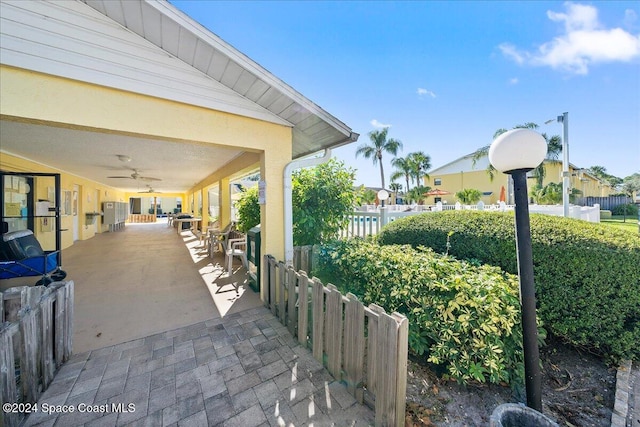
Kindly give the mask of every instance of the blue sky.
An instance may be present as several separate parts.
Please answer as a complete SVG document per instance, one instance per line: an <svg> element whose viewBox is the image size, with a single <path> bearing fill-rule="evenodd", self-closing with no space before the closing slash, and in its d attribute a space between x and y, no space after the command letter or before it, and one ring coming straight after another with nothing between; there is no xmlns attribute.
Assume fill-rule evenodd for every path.
<svg viewBox="0 0 640 427"><path fill-rule="evenodd" d="M562 124L543 125L545 121L569 112L569 160L578 167L605 166L610 174L624 177L640 171L640 3L628 1L576 2L515 1L341 2L284 1L277 2L175 1L170 2L360 134L359 142L334 150L335 156L358 170L356 184L380 186L379 170L371 160L355 157L356 147L369 141L368 132L389 125L389 137L401 140L404 146L401 157L418 150L430 155L434 169L491 143L494 130L532 121L540 125L539 131L562 136ZM388 184L391 155L383 159Z"/></svg>

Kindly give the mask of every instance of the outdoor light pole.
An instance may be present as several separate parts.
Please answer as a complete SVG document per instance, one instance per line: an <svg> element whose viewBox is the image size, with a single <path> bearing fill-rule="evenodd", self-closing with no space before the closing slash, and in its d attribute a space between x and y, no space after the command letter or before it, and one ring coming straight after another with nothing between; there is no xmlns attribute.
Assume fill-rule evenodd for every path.
<svg viewBox="0 0 640 427"><path fill-rule="evenodd" d="M569 191L570 183L569 160L568 137L568 112L564 112L562 116L558 116L557 121L563 124L563 137L562 142L563 164L563 170L562 174L563 178L563 214L565 218L569 216Z"/></svg>
<svg viewBox="0 0 640 427"><path fill-rule="evenodd" d="M386 201L389 197L389 193L384 189L380 189L377 194L378 198L381 203L381 207L384 208L385 206L385 199Z"/></svg>
<svg viewBox="0 0 640 427"><path fill-rule="evenodd" d="M563 124L562 151L563 158L562 167L563 200L563 217L569 217L569 201L570 181L569 160L568 137L568 112L564 112L563 115L557 116L557 122ZM545 122L546 125L554 121L553 119Z"/></svg>
<svg viewBox="0 0 640 427"><path fill-rule="evenodd" d="M496 169L512 176L514 184L516 244L519 275L524 358L525 366L525 382L527 401L527 406L542 413L541 390L541 375L539 363L538 333L536 318L536 306L532 251L528 202L527 179L526 173L538 166L545 159L547 148L545 139L538 133L528 129L514 129L499 136L491 145L489 152L489 160Z"/></svg>

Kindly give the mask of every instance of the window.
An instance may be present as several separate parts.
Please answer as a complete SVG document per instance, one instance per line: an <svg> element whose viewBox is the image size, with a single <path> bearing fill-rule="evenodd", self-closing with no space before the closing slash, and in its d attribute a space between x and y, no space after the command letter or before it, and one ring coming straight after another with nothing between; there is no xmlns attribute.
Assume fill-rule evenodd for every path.
<svg viewBox="0 0 640 427"><path fill-rule="evenodd" d="M441 178L434 178L434 185L438 186L441 185L442 185L442 181Z"/></svg>

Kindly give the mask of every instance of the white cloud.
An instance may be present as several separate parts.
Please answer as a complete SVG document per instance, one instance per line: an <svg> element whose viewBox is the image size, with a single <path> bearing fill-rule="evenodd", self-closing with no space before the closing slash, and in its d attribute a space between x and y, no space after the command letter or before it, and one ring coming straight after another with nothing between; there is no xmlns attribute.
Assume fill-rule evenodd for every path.
<svg viewBox="0 0 640 427"><path fill-rule="evenodd" d="M503 54L511 59L518 64L521 65L525 62L525 57L523 53L518 52L516 47L509 43L502 43L499 47Z"/></svg>
<svg viewBox="0 0 640 427"><path fill-rule="evenodd" d="M373 127L380 128L387 128L393 126L390 124L383 124L376 119L374 119L370 121L370 123Z"/></svg>
<svg viewBox="0 0 640 427"><path fill-rule="evenodd" d="M436 98L436 94L433 92L429 90L422 88L418 88L416 93L418 94L420 98L424 97L425 96L429 96L432 98Z"/></svg>
<svg viewBox="0 0 640 427"><path fill-rule="evenodd" d="M564 24L564 33L550 41L540 45L537 51L531 52L519 50L509 42L498 45L503 54L518 64L526 64L549 67L583 75L587 74L591 65L599 63L616 62L627 62L640 56L640 34L633 34L620 28L605 29L598 19L598 11L594 6L565 3L566 13L548 11L547 15L552 21ZM627 11L625 16L627 20L633 19L633 15Z"/></svg>
<svg viewBox="0 0 640 427"><path fill-rule="evenodd" d="M519 79L515 77L510 79L509 80L509 84L511 85L515 85L519 83Z"/></svg>

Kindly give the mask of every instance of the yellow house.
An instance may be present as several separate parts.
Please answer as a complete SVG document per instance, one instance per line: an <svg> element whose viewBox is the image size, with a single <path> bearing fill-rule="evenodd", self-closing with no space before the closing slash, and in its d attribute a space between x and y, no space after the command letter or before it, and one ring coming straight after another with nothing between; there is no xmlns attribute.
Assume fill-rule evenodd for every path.
<svg viewBox="0 0 640 427"><path fill-rule="evenodd" d="M499 202L502 188L504 188L506 203L513 204L513 185L509 175L494 170L493 180L487 170L489 164L488 157L486 156L474 162L472 153L429 172L429 178L425 178L425 185L442 190L448 193L437 199L430 197L426 202L434 202L440 200L449 204L458 202L454 194L464 189L476 189L483 193L481 200L486 204L494 204ZM598 197L607 196L615 192L613 188L586 171L570 164L569 169L571 175L570 182L570 187L581 191L583 197L591 196ZM558 183L562 182L562 162L557 160L545 160L545 177L543 185L553 182ZM534 184L533 176L530 176L530 189Z"/></svg>
<svg viewBox="0 0 640 427"><path fill-rule="evenodd" d="M131 197L170 197L181 201L181 210L205 215L211 188L217 196L221 224L230 222L230 181L253 171L259 171L266 199L261 206L262 251L283 260L285 249L285 200L284 175L300 158L358 140L350 128L281 80L167 2L140 0L59 1L1 1L0 6L0 82L0 171L8 172L60 174L61 230L59 240L63 249L109 229L91 214L102 211L105 202L128 202ZM31 177L28 194L26 182L7 175L3 183L2 222L26 200L38 201L51 199L52 177ZM56 234L44 220L34 231L45 246L50 246Z"/></svg>

